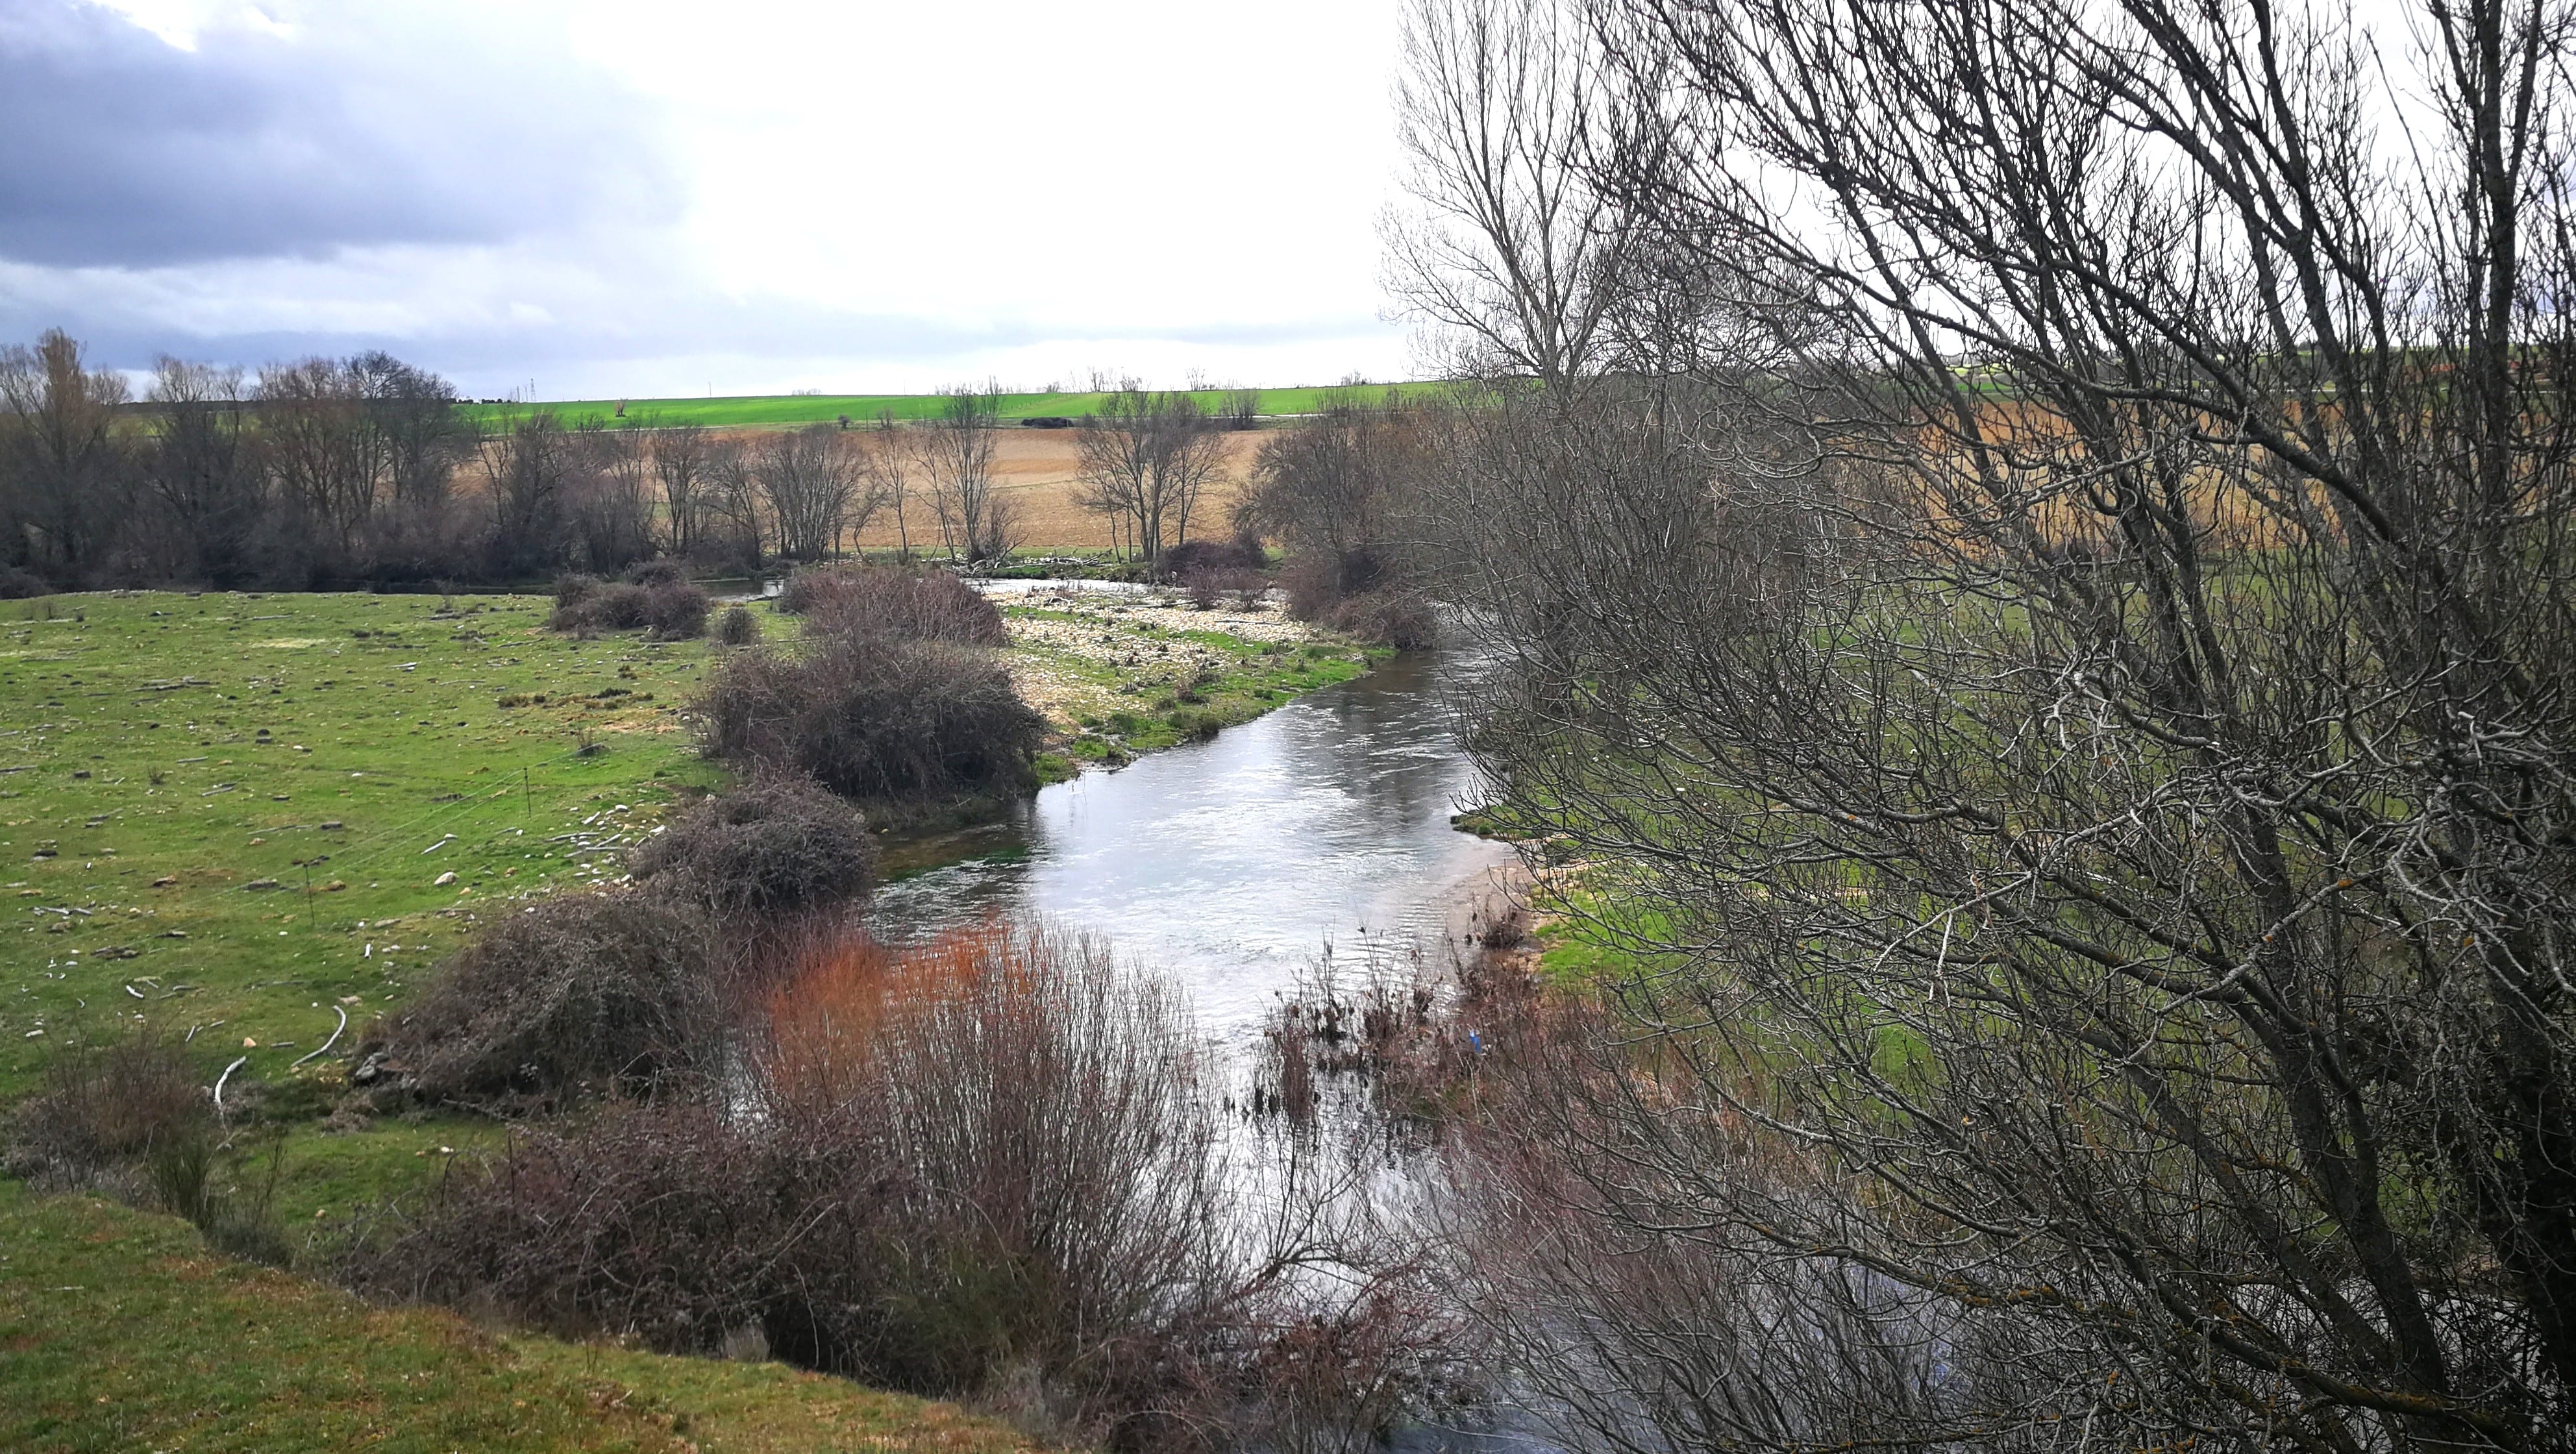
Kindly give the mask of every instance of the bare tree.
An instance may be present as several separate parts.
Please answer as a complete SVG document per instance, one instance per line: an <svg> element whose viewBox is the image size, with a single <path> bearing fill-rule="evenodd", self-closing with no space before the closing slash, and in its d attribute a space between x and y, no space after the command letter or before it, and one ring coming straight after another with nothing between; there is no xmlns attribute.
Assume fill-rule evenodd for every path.
<svg viewBox="0 0 2576 1454"><path fill-rule="evenodd" d="M126 462L114 428L115 411L128 394L121 375L87 369L80 345L60 330L47 330L33 347L0 349L0 463L11 538L0 546L9 559L52 575L72 576L93 564L112 531L126 482Z"/></svg>
<svg viewBox="0 0 2576 1454"><path fill-rule="evenodd" d="M595 416L582 420L572 432L564 496L571 546L582 564L592 570L611 573L654 554L653 474L649 443L642 433Z"/></svg>
<svg viewBox="0 0 2576 1454"><path fill-rule="evenodd" d="M992 471L998 413L997 395L961 387L945 394L939 412L913 435L916 456L925 477L944 545L952 557L972 564L1003 558L1011 548L1012 507L996 488Z"/></svg>
<svg viewBox="0 0 2576 1454"><path fill-rule="evenodd" d="M766 436L752 451L752 467L777 528L780 554L792 559L817 560L838 552L844 533L863 528L884 502L860 448L833 426L819 425Z"/></svg>
<svg viewBox="0 0 2576 1454"><path fill-rule="evenodd" d="M376 350L352 359L344 366L381 448L388 503L404 507L436 506L447 502L457 467L473 452L474 437L457 410L455 390L445 379Z"/></svg>
<svg viewBox="0 0 2576 1454"><path fill-rule="evenodd" d="M908 509L912 492L911 472L915 454L909 442L899 433L900 426L891 409L880 412L873 430L864 437L860 445L859 463L866 490L893 512L898 531L899 559L907 564L912 560L908 528Z"/></svg>
<svg viewBox="0 0 2576 1454"><path fill-rule="evenodd" d="M702 537L708 548L738 560L745 569L755 569L761 564L765 534L760 505L761 494L751 450L739 438L710 438L703 496Z"/></svg>
<svg viewBox="0 0 2576 1454"><path fill-rule="evenodd" d="M653 476L660 493L664 553L676 558L691 558L700 547L707 507L705 496L713 448L706 428L697 424L651 428L650 449Z"/></svg>
<svg viewBox="0 0 2576 1454"><path fill-rule="evenodd" d="M571 484L578 467L575 442L550 411L539 410L484 438L481 444L482 465L487 479L496 546L495 565L505 572L529 574L561 563Z"/></svg>
<svg viewBox="0 0 2576 1454"><path fill-rule="evenodd" d="M164 356L159 362L149 400L155 420L151 443L142 460L142 477L170 522L169 565L178 575L222 586L234 585L248 570L249 539L258 526L266 501L241 370L192 364Z"/></svg>
<svg viewBox="0 0 2576 1454"><path fill-rule="evenodd" d="M1430 421L1423 411L1406 406L1391 392L1374 403L1353 389L1329 394L1317 420L1267 439L1255 463L1251 485L1234 507L1238 530L1280 540L1291 556L1292 589L1303 612L1392 584L1407 573L1412 542L1420 533L1415 500L1433 455Z"/></svg>
<svg viewBox="0 0 2576 1454"><path fill-rule="evenodd" d="M1081 491L1078 497L1085 508L1112 518L1115 531L1131 539L1149 568L1158 561L1166 545L1186 542L1189 520L1205 487L1221 475L1228 457L1217 419L1207 415L1188 394L1152 393L1131 386L1112 394L1098 413L1085 416L1079 442Z"/></svg>
<svg viewBox="0 0 2576 1454"><path fill-rule="evenodd" d="M1399 142L1407 156L1411 210L1389 212L1383 224L1388 289L1406 311L1433 326L1448 347L1448 365L1470 375L1517 374L1558 386L1594 371L1604 362L1614 285L1623 278L1630 235L1617 204L1586 163L1606 106L1581 13L1561 0L1410 0L1405 10L1397 105Z"/></svg>
<svg viewBox="0 0 2576 1454"><path fill-rule="evenodd" d="M344 548L354 545L375 511L391 459L386 440L375 427L366 398L367 381L354 367L331 359L313 358L262 369L256 391L258 424L267 459L281 495Z"/></svg>
<svg viewBox="0 0 2576 1454"><path fill-rule="evenodd" d="M1679 382L1513 393L1463 413L1443 512L1506 661L1474 741L1522 820L1594 860L1586 896L1561 905L1635 958L1614 986L1622 1045L1556 1077L1561 1213L1601 1240L1714 1269L1704 1316L1644 1289L1605 1301L1599 1268L1502 1284L1564 1299L1527 1326L1627 1317L1579 1358L1520 1339L1534 1374L1636 1447L2035 1445L2558 1449L2576 1412L2576 1008L2561 930L2576 909L2576 751L2564 706L2576 666L2570 415L2567 12L2498 0L2424 5L2420 65L2404 77L2341 10L1923 0L1620 0L1599 21L1634 85L1595 189L1628 197L1657 257L1779 316L1778 347ZM1831 1367L1736 1358L1759 1323L1809 1311ZM1725 1372L1797 1381L1750 1401Z"/></svg>

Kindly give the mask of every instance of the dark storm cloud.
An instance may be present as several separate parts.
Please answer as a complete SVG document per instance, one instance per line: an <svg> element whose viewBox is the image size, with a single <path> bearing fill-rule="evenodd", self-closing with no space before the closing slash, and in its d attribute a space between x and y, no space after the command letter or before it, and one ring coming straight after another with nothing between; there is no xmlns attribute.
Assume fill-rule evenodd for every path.
<svg viewBox="0 0 2576 1454"><path fill-rule="evenodd" d="M532 36L484 37L370 9L295 24L283 35L238 27L209 30L185 51L111 12L74 0L10 0L0 7L0 230L0 258L51 266L143 267L261 256L315 257L350 245L486 243L606 218L656 219L677 209L651 108L568 56L531 48Z"/></svg>

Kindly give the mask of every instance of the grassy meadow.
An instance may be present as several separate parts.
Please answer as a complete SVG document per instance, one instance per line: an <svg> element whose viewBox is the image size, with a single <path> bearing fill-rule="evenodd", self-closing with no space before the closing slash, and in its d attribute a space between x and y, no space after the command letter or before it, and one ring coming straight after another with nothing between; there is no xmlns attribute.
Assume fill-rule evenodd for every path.
<svg viewBox="0 0 2576 1454"><path fill-rule="evenodd" d="M0 1447L18 1451L190 1450L301 1454L361 1448L434 1454L460 1449L556 1454L777 1454L864 1450L874 1454L1000 1454L1032 1447L1010 1428L945 1406L771 1365L666 1357L608 1346L494 1332L440 1309L377 1309L319 1283L209 1254L187 1223L87 1197L40 1197L0 1180Z"/></svg>

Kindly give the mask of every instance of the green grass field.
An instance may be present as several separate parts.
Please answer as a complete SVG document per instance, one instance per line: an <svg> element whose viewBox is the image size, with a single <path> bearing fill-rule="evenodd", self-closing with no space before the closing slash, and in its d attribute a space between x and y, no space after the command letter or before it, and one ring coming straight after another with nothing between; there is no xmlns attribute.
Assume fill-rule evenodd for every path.
<svg viewBox="0 0 2576 1454"><path fill-rule="evenodd" d="M1011 1429L951 1408L774 1365L677 1358L486 1330L442 1309L377 1310L322 1284L210 1255L188 1224L85 1197L40 1197L0 1180L0 1448L34 1454L176 1450L287 1454L329 1451L628 1451L632 1454L778 1454L841 1451L1001 1454L1032 1447Z"/></svg>
<svg viewBox="0 0 2576 1454"><path fill-rule="evenodd" d="M613 418L622 403L627 421L639 425L704 425L714 427L784 427L833 422L845 415L854 421L872 421L888 410L901 421L931 418L942 404L939 394L910 395L787 395L693 398L579 400L511 405L472 405L465 411L478 427L487 429L543 408L570 422L592 417ZM1099 409L1110 396L1103 393L1006 393L999 398L999 417L1008 423L1035 417L1076 418ZM1321 409L1334 387L1318 386L1257 390L1260 414L1273 416L1311 414ZM1438 381L1360 386L1362 396L1379 399L1390 387L1407 396L1434 395L1451 387ZM1206 389L1192 396L1210 410L1225 408L1232 391Z"/></svg>

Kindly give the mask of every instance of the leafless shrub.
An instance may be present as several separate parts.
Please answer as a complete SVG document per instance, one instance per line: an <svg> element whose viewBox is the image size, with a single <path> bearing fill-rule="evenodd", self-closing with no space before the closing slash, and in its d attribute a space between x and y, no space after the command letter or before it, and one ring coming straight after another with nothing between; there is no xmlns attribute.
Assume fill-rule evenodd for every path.
<svg viewBox="0 0 2576 1454"><path fill-rule="evenodd" d="M1338 599L1312 619L1348 635L1408 650L1433 646L1439 639L1438 616L1428 596L1401 587L1388 587Z"/></svg>
<svg viewBox="0 0 2576 1454"><path fill-rule="evenodd" d="M721 644L730 647L740 647L754 644L761 639L761 625L757 614L746 605L736 604L727 608L720 620L717 637Z"/></svg>
<svg viewBox="0 0 2576 1454"><path fill-rule="evenodd" d="M770 1004L768 1039L748 1067L759 1113L734 1117L698 1104L616 1105L579 1127L533 1130L490 1161L461 1165L419 1206L358 1240L343 1263L349 1279L380 1295L483 1305L562 1331L631 1334L660 1349L706 1352L755 1325L773 1356L902 1388L975 1398L1058 1434L1119 1448L1210 1448L1258 1438L1301 1449L1357 1448L1450 1384L1458 1327L1432 1307L1419 1263L1342 1257L1298 1177L1272 1178L1257 1199L1225 1158L1218 1106L1185 1011L1163 981L1118 966L1101 943L1030 926L991 925L895 954L852 940L822 951Z"/></svg>
<svg viewBox="0 0 2576 1454"><path fill-rule="evenodd" d="M1006 646L1009 634L997 606L970 585L945 570L855 565L838 565L798 570L780 591L778 610L807 618L806 632L841 637L885 636L988 646Z"/></svg>
<svg viewBox="0 0 2576 1454"><path fill-rule="evenodd" d="M884 636L835 637L814 641L802 655L747 649L719 663L695 709L704 753L745 770L804 775L851 799L881 802L913 801L962 793L1014 793L1030 782L1031 760L1043 738L1044 720L1020 698L1003 665L985 648Z"/></svg>
<svg viewBox="0 0 2576 1454"><path fill-rule="evenodd" d="M1200 569L1258 572L1267 568L1270 562L1258 541L1209 539L1202 537L1177 544L1163 552L1160 563L1166 573L1176 578L1183 578Z"/></svg>
<svg viewBox="0 0 2576 1454"><path fill-rule="evenodd" d="M600 890L555 896L508 917L447 960L418 1002L368 1029L356 1047L363 1063L373 1059L385 1085L376 1095L447 1103L559 1098L584 1087L651 1090L712 1071L723 1049L725 985L700 917L679 905L632 891Z"/></svg>
<svg viewBox="0 0 2576 1454"><path fill-rule="evenodd" d="M629 567L624 578L631 583L651 589L655 589L688 584L690 579L686 566L680 560L664 558L639 562Z"/></svg>
<svg viewBox="0 0 2576 1454"><path fill-rule="evenodd" d="M388 1215L341 1250L338 1271L343 1280L376 1297L500 1308L525 1323L567 1335L632 1334L667 1352L711 1353L738 1330L796 1317L799 1278L782 1274L782 1259L816 1245L869 1245L873 1196L862 1164L795 1157L715 1108L699 1104L614 1102L576 1126L530 1126L495 1157L459 1163L410 1214ZM783 1357L796 1351L784 1323L768 1339ZM825 1172L819 1185L798 1176Z"/></svg>
<svg viewBox="0 0 2576 1454"><path fill-rule="evenodd" d="M635 629L646 623L651 594L642 586L624 582L601 582L587 576L576 575L559 578L555 593L557 604L547 621L548 629L568 633L588 631Z"/></svg>
<svg viewBox="0 0 2576 1454"><path fill-rule="evenodd" d="M629 874L656 893L679 895L732 923L744 918L771 919L837 908L866 894L872 880L875 852L864 819L845 802L809 781L778 777L730 789L698 803L628 857Z"/></svg>
<svg viewBox="0 0 2576 1454"><path fill-rule="evenodd" d="M665 640L694 639L704 635L712 598L702 587L683 579L675 581L665 580L646 587L642 613L643 620L657 638Z"/></svg>

